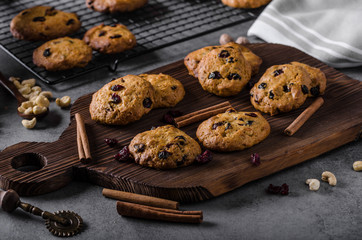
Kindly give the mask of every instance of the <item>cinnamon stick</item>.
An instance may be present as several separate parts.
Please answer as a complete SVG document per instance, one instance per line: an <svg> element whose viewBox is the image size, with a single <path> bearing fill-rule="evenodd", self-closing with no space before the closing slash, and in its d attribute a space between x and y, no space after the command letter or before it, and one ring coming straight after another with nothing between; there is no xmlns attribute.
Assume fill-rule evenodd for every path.
<svg viewBox="0 0 362 240"><path fill-rule="evenodd" d="M322 97L318 97L315 101L298 116L283 132L289 136L291 136L298 131L309 118L323 105L324 101Z"/></svg>
<svg viewBox="0 0 362 240"><path fill-rule="evenodd" d="M201 121L206 119L217 114L225 112L228 109L232 108L231 103L227 101L220 104L215 105L207 108L196 111L180 117L174 119L177 127L179 128L185 126L189 125L193 123Z"/></svg>
<svg viewBox="0 0 362 240"><path fill-rule="evenodd" d="M91 162L91 157L89 143L85 128L85 125L83 120L80 114L76 112L75 116L77 125L77 136L78 152L80 160L83 163L88 163L90 160Z"/></svg>
<svg viewBox="0 0 362 240"><path fill-rule="evenodd" d="M145 205L143 206L152 210L168 213L180 214L187 215L201 215L202 217L203 213L202 211L191 211L175 210L171 209L159 208Z"/></svg>
<svg viewBox="0 0 362 240"><path fill-rule="evenodd" d="M203 219L203 215L194 214L196 215L190 215L179 213L172 213L161 211L155 210L143 205L125 202L119 201L117 203L117 211L120 215L125 216L146 219L158 220L174 222L193 223L201 223Z"/></svg>
<svg viewBox="0 0 362 240"><path fill-rule="evenodd" d="M177 210L179 206L179 203L175 201L160 198L152 197L144 195L132 193L121 191L103 188L102 194L106 197L115 199L127 202L135 203L149 206L163 208L169 209L173 209Z"/></svg>

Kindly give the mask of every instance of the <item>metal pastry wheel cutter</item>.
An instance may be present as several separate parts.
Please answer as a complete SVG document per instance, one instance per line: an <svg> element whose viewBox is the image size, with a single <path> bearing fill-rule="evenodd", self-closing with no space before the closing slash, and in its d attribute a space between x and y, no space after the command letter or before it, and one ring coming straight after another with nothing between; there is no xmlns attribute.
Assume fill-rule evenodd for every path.
<svg viewBox="0 0 362 240"><path fill-rule="evenodd" d="M2 209L7 212L12 212L19 207L25 211L30 213L41 217L46 220L45 224L50 232L54 235L60 237L71 237L81 232L83 225L83 221L81 217L77 214L73 212L67 211L58 211L54 213L54 214L40 209L27 203L21 202L18 194L14 190L2 191L0 189L0 204Z"/></svg>

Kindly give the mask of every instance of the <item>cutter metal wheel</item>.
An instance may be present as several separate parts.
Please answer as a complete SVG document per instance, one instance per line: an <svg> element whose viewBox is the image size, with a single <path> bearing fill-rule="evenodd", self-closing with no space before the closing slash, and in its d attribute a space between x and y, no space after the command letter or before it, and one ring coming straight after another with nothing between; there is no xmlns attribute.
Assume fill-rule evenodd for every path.
<svg viewBox="0 0 362 240"><path fill-rule="evenodd" d="M54 213L54 214L40 209L30 204L21 202L18 194L14 190L2 191L0 189L0 204L2 209L7 212L13 212L18 206L25 211L35 215L40 216L44 219L46 219L46 226L49 231L54 235L60 237L71 237L81 232L83 225L83 221L81 217L77 214L73 212L69 211L59 211Z"/></svg>

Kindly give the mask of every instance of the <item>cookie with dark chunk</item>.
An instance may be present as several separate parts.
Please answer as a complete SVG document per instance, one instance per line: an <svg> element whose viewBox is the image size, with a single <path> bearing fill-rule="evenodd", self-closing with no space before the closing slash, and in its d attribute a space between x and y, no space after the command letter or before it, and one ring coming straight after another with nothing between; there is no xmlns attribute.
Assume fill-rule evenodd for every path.
<svg viewBox="0 0 362 240"><path fill-rule="evenodd" d="M303 67L290 64L285 64L283 65L276 65L268 68L264 74L251 90L250 93L252 105L257 109L263 112L273 115L283 112L288 112L301 106L305 101L308 96L311 83L309 75Z"/></svg>
<svg viewBox="0 0 362 240"><path fill-rule="evenodd" d="M258 112L242 112L230 111L212 117L206 120L199 125L196 135L200 142L208 149L219 151L233 151L242 150L250 147L264 140L270 134L270 126L266 119Z"/></svg>
<svg viewBox="0 0 362 240"><path fill-rule="evenodd" d="M238 94L248 82L251 77L251 66L245 59L239 49L227 47L224 46L213 50L203 57L198 66L198 79L203 89L218 96L230 96Z"/></svg>
<svg viewBox="0 0 362 240"><path fill-rule="evenodd" d="M190 53L185 57L184 62L185 65L188 70L190 75L196 77L198 77L197 69L199 64L203 57L213 50L222 47L233 47L240 50L242 53L246 61L251 65L252 71L252 75L254 75L258 73L260 66L262 63L262 59L258 56L253 53L250 49L245 46L235 43L229 43L224 45L218 46L208 46L195 51Z"/></svg>
<svg viewBox="0 0 362 240"><path fill-rule="evenodd" d="M132 49L136 44L136 39L134 35L127 29L127 27L121 24L116 24L108 26L103 24L90 28L85 34L83 40L96 51L107 54L113 54L122 52L126 50Z"/></svg>
<svg viewBox="0 0 362 240"><path fill-rule="evenodd" d="M147 81L135 75L128 75L117 79L105 85L92 96L92 100L89 108L90 114L92 119L103 124L116 125L124 125L138 120L152 109L154 104L154 90L151 84Z"/></svg>
<svg viewBox="0 0 362 240"><path fill-rule="evenodd" d="M316 97L324 94L326 87L327 80L325 75L319 68L315 68L310 66L309 65L298 62L292 62L291 64L303 67L308 73L310 77L311 81L311 87L310 87L308 96L311 97Z"/></svg>
<svg viewBox="0 0 362 240"><path fill-rule="evenodd" d="M131 154L137 164L148 167L163 170L187 166L193 163L198 155L201 154L201 149L198 143L192 138L182 131L170 125L162 126L149 131L143 132L136 135L130 143L129 148Z"/></svg>
<svg viewBox="0 0 362 240"><path fill-rule="evenodd" d="M170 76L160 73L162 74L142 74L138 76L151 83L155 91L155 99L154 108L173 107L182 100L185 94L184 88L181 82Z"/></svg>
<svg viewBox="0 0 362 240"><path fill-rule="evenodd" d="M236 8L257 8L267 4L272 0L222 0L222 3L228 6Z"/></svg>
<svg viewBox="0 0 362 240"><path fill-rule="evenodd" d="M142 7L147 4L148 0L86 0L86 3L87 7L95 11L102 12L108 12L112 13L119 12L130 12Z"/></svg>
<svg viewBox="0 0 362 240"><path fill-rule="evenodd" d="M10 24L10 30L12 34L15 38L32 41L44 40L48 40L68 35L78 31L81 26L81 22L79 20L77 15L73 13L69 13L54 9L54 7L46 6L36 6L22 11L17 15L13 18Z"/></svg>
<svg viewBox="0 0 362 240"><path fill-rule="evenodd" d="M66 37L52 40L45 43L33 51L33 60L34 64L40 67L44 67L47 71L57 71L70 69L76 67L84 67L91 61L92 57L92 50L83 40Z"/></svg>

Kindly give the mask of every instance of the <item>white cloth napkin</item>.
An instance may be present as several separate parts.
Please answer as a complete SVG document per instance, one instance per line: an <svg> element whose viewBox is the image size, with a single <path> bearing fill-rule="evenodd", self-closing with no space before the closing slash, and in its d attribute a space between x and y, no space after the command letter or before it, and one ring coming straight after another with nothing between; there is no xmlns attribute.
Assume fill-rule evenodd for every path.
<svg viewBox="0 0 362 240"><path fill-rule="evenodd" d="M362 66L362 0L273 0L265 9L248 31L248 36L256 36L267 42L285 44L299 49L320 60L333 67L340 68Z"/></svg>

